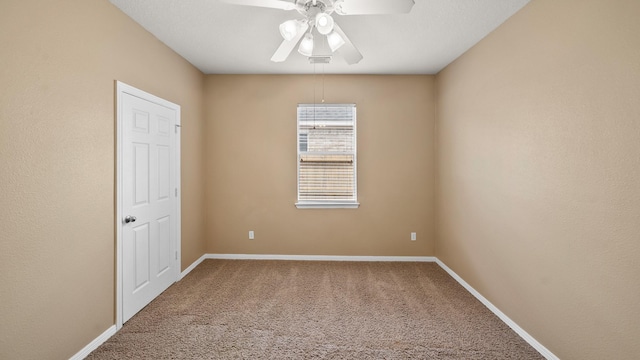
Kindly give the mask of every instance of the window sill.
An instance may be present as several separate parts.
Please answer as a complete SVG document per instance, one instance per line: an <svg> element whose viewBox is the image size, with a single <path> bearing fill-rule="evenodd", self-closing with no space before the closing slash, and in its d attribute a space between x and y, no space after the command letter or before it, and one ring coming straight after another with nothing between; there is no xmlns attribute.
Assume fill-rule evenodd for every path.
<svg viewBox="0 0 640 360"><path fill-rule="evenodd" d="M294 205L299 209L330 209L334 208L353 209L358 208L360 204L356 202L330 202L332 203L326 202L299 202Z"/></svg>

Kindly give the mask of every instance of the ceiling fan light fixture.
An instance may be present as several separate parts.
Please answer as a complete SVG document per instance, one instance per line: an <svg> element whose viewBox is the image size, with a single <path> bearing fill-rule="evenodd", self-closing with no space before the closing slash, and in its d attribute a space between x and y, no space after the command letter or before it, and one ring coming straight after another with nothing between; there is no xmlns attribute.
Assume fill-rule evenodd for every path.
<svg viewBox="0 0 640 360"><path fill-rule="evenodd" d="M345 44L345 41L341 35L335 31L333 31L327 35L327 42L332 52L336 52L339 48Z"/></svg>
<svg viewBox="0 0 640 360"><path fill-rule="evenodd" d="M316 16L315 21L315 25L319 33L323 35L327 35L328 34L333 30L334 26L334 21L332 17L328 14L326 13L318 13Z"/></svg>
<svg viewBox="0 0 640 360"><path fill-rule="evenodd" d="M301 41L298 50L299 53L303 55L308 57L312 56L314 45L314 41L313 36L311 33L307 33Z"/></svg>
<svg viewBox="0 0 640 360"><path fill-rule="evenodd" d="M283 22L279 27L280 33L285 40L289 41L296 37L296 36L300 30L301 26L300 22L297 20L290 20Z"/></svg>

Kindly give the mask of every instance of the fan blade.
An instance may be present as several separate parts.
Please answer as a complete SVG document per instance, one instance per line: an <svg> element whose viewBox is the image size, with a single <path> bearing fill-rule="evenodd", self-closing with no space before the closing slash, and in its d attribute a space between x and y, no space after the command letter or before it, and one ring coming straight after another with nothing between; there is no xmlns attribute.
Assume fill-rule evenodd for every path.
<svg viewBox="0 0 640 360"><path fill-rule="evenodd" d="M416 2L413 0L344 0L336 5L336 12L341 15L363 15L386 14L396 14L409 13Z"/></svg>
<svg viewBox="0 0 640 360"><path fill-rule="evenodd" d="M221 2L237 5L253 6L260 7L272 8L286 10L292 10L296 8L295 3L290 1L284 0L218 0Z"/></svg>
<svg viewBox="0 0 640 360"><path fill-rule="evenodd" d="M357 63L363 59L362 55L357 49L338 25L337 22L334 26L334 30L344 39L345 43L337 50L338 54L339 52L349 65L352 65Z"/></svg>
<svg viewBox="0 0 640 360"><path fill-rule="evenodd" d="M282 62L286 60L292 51L307 31L310 26L305 22L300 30L293 39L289 40L284 40L274 54L271 59L271 61L276 62Z"/></svg>

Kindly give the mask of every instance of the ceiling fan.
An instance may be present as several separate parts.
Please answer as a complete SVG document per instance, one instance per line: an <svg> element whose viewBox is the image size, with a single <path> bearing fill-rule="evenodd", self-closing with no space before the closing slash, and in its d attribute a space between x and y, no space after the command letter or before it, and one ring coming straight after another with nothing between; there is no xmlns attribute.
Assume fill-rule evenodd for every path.
<svg viewBox="0 0 640 360"><path fill-rule="evenodd" d="M415 2L414 0L219 0L231 4L290 10L296 10L303 18L288 20L279 25L279 29L284 40L271 58L272 62L282 62L286 60L297 44L299 53L309 58L312 63L329 63L332 53L339 52L349 65L358 63L363 57L335 21L331 14L348 15L401 14L410 12Z"/></svg>

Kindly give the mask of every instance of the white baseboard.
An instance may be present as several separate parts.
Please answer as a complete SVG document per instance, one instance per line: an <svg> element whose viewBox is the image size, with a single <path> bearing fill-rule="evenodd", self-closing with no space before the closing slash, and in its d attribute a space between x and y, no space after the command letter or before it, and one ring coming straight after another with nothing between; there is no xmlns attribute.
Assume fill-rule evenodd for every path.
<svg viewBox="0 0 640 360"><path fill-rule="evenodd" d="M188 267L183 271L181 272L179 281L180 280L181 280L189 273L194 269L207 258L207 254L205 254L195 261Z"/></svg>
<svg viewBox="0 0 640 360"><path fill-rule="evenodd" d="M346 256L324 255L292 255L262 254L206 254L203 256L207 259L218 259L241 260L286 260L309 261L351 261L374 262L434 262L438 259L434 257L424 256Z"/></svg>
<svg viewBox="0 0 640 360"><path fill-rule="evenodd" d="M116 325L113 325L104 332L92 341L77 353L70 358L70 360L82 360L112 336L116 333Z"/></svg>
<svg viewBox="0 0 640 360"><path fill-rule="evenodd" d="M505 314L477 291L457 274L447 266L440 260L436 258L436 263L443 269L483 304L529 344L548 360L559 360L559 358L519 326Z"/></svg>

